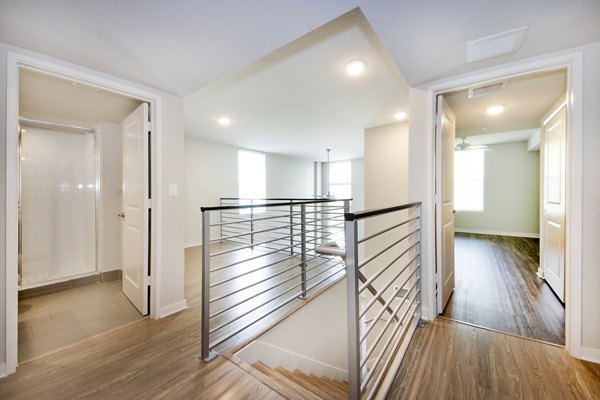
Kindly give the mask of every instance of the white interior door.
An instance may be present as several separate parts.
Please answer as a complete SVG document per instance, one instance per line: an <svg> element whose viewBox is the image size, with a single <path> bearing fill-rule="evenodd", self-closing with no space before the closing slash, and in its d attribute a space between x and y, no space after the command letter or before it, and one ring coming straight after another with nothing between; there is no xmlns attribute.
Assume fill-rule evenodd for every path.
<svg viewBox="0 0 600 400"><path fill-rule="evenodd" d="M543 174L544 184L542 226L542 258L544 278L554 291L561 301L565 301L564 295L565 281L565 214L566 168L565 164L566 152L566 122L567 114L565 105L561 110L543 126Z"/></svg>
<svg viewBox="0 0 600 400"><path fill-rule="evenodd" d="M145 316L149 311L148 301L149 295L149 259L148 255L149 237L149 213L148 200L149 164L148 103L143 103L123 121L123 211L121 215L123 222L123 292L140 312Z"/></svg>
<svg viewBox="0 0 600 400"><path fill-rule="evenodd" d="M437 237L437 293L438 313L442 313L447 304L455 286L454 245L454 161L455 139L455 116L442 95L438 97L436 127L436 151L440 156L436 169L437 183L436 181L437 207L436 213L438 222Z"/></svg>

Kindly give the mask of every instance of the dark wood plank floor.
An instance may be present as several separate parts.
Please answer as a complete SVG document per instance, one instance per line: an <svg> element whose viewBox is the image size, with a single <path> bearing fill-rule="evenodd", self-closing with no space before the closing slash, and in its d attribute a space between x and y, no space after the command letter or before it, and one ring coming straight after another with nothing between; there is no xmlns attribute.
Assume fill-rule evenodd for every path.
<svg viewBox="0 0 600 400"><path fill-rule="evenodd" d="M443 314L446 317L509 333L563 345L565 341L564 307L546 283L537 276L539 253L539 241L535 239L500 236L457 233L455 241L455 257L456 279L455 290Z"/></svg>
<svg viewBox="0 0 600 400"><path fill-rule="evenodd" d="M494 332L442 318L436 320L417 330L388 394L389 399L526 399L562 400L567 399L600 399L600 365L577 360L567 354L563 348L539 342Z"/></svg>

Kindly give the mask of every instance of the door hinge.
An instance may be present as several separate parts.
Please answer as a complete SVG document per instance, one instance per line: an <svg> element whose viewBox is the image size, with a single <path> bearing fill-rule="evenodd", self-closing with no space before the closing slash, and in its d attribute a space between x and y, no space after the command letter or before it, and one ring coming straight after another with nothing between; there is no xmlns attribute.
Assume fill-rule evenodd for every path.
<svg viewBox="0 0 600 400"><path fill-rule="evenodd" d="M144 286L150 286L152 285L152 281L151 276L145 276L144 279Z"/></svg>
<svg viewBox="0 0 600 400"><path fill-rule="evenodd" d="M146 121L145 124L145 131L147 132L151 132L152 130L152 123L150 121Z"/></svg>
<svg viewBox="0 0 600 400"><path fill-rule="evenodd" d="M152 209L153 207L153 203L152 199L147 199L146 202L146 206L148 209Z"/></svg>

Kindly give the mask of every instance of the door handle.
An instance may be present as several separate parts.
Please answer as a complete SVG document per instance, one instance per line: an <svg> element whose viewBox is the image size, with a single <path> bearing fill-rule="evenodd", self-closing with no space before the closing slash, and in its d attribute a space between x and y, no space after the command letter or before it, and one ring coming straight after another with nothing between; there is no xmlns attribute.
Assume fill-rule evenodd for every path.
<svg viewBox="0 0 600 400"><path fill-rule="evenodd" d="M455 210L453 210L453 214L456 214L457 211Z"/></svg>
<svg viewBox="0 0 600 400"><path fill-rule="evenodd" d="M122 212L118 214L117 215L117 216L123 219L125 219L125 214L126 213Z"/></svg>

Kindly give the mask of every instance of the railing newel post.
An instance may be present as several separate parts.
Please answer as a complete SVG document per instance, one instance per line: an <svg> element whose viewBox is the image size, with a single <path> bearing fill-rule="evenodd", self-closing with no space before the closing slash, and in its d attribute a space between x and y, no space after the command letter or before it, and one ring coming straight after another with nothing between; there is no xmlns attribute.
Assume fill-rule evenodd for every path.
<svg viewBox="0 0 600 400"><path fill-rule="evenodd" d="M294 255L294 239L293 235L294 229L293 223L294 219L293 216L293 200L290 200L289 212L290 236L290 255Z"/></svg>
<svg viewBox="0 0 600 400"><path fill-rule="evenodd" d="M250 237L251 243L249 244L253 245L254 243L254 208L252 207L250 207L250 230L251 234ZM254 205L254 201L255 200L251 199L251 205Z"/></svg>
<svg viewBox="0 0 600 400"><path fill-rule="evenodd" d="M201 357L206 363L216 356L216 353L212 352L210 348L210 269L210 247L211 241L210 236L210 211L202 211L202 297L201 334Z"/></svg>
<svg viewBox="0 0 600 400"><path fill-rule="evenodd" d="M359 300L358 277L358 264L357 225L357 221L353 220L345 220L345 227L346 268L347 290L347 312L348 334L348 363L349 385L349 396L350 400L359 400L361 396L360 351Z"/></svg>
<svg viewBox="0 0 600 400"><path fill-rule="evenodd" d="M306 265L306 250L307 252L306 243L306 205L302 203L301 208L301 283L302 283L301 287L302 292L300 297L305 298L307 293L306 292L307 288Z"/></svg>

